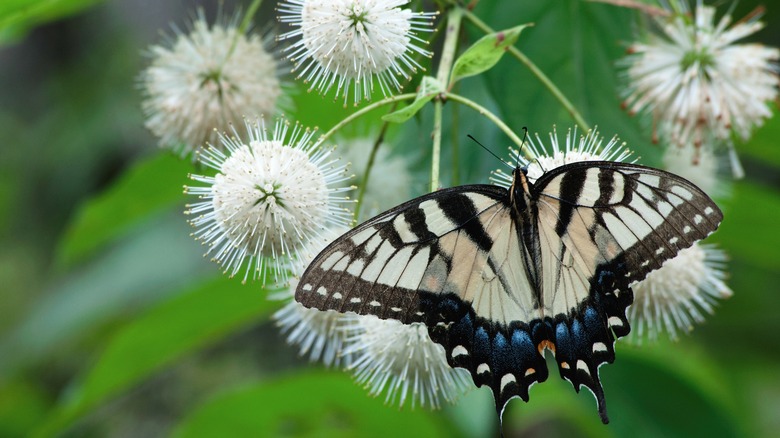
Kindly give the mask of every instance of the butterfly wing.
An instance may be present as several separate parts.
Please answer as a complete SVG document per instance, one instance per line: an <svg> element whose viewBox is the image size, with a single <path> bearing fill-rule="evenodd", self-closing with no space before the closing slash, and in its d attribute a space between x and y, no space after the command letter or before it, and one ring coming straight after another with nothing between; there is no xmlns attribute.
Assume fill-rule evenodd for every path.
<svg viewBox="0 0 780 438"><path fill-rule="evenodd" d="M538 297L534 297L523 260L517 226L511 217L508 192L497 186L479 185L446 189L412 200L360 225L331 244L309 266L300 280L295 299L308 307L346 311L397 319L405 323L426 323L431 339L443 346L450 366L467 368L478 386L487 385L492 388L500 415L508 400L517 395L528 401L528 389L534 382L546 380L548 373L545 361L537 346L549 336L543 326Z"/></svg>
<svg viewBox="0 0 780 438"><path fill-rule="evenodd" d="M629 285L641 280L683 249L713 232L722 220L722 213L708 196L685 179L663 171L638 165L612 162L581 162L560 167L543 175L534 186L532 198L536 199L541 252L543 302L544 314L551 319L551 338L561 376L570 381L577 390L584 385L595 394L603 422L607 421L603 390L598 375L599 365L614 360L614 336L625 336L630 330L624 311L634 298Z"/></svg>

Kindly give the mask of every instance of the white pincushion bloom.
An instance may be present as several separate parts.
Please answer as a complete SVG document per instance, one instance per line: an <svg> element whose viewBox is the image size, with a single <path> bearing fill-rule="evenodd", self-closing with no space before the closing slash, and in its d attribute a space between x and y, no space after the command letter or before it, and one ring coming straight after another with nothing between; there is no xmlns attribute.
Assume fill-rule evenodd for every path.
<svg viewBox="0 0 780 438"><path fill-rule="evenodd" d="M203 164L217 171L215 176L190 175L190 178L206 186L185 186L185 193L197 196L199 201L188 206L186 214L197 215L189 221L196 229L194 237L209 247L207 252L232 276L245 269L244 282L252 272L253 279L261 275L265 283L266 265L272 269L274 279L286 281L289 269L298 270L304 258L299 252L310 241L330 226L346 226L351 220L351 214L343 205L350 201L342 195L353 187L339 185L349 179L344 165L331 155L331 150L323 149L310 141L315 131L306 130L297 124L290 130L290 124L280 118L270 135L263 124L246 122L248 141L241 140L234 129L234 136L220 134L221 147L208 146L197 156Z"/></svg>
<svg viewBox="0 0 780 438"><path fill-rule="evenodd" d="M349 323L355 316L332 311L322 311L305 307L294 300L293 296L298 284L299 277L291 278L289 287L285 292L271 298L289 301L284 307L276 312L273 317L281 332L286 335L286 343L299 347L299 355L308 355L311 362L321 361L326 367L346 367L350 365L352 356L346 352L347 348L347 341L350 335ZM336 227L325 231L311 240L301 252L304 265L309 263L316 255L337 237L347 231L347 227Z"/></svg>
<svg viewBox="0 0 780 438"><path fill-rule="evenodd" d="M665 331L671 339L676 339L677 330L686 332L690 331L694 322L699 323L704 321L704 312L712 314L715 300L729 298L733 293L724 282L725 274L724 270L726 258L725 254L712 246L697 243L693 246L680 251L676 257L668 261L659 269L650 273L644 280L633 286L634 302L628 311L628 318L632 326L633 337L638 340L645 336L652 340Z"/></svg>
<svg viewBox="0 0 780 438"><path fill-rule="evenodd" d="M422 324L406 325L396 320L383 320L373 316L359 316L354 314L349 329L352 334L349 351L354 357L350 368L354 371L357 382L364 385L372 396L377 396L385 391L387 403L397 403L402 407L409 397L413 406L418 405L435 409L440 407L442 400L451 403L473 386L470 374L466 369L450 367L446 360L444 348L430 339L426 326Z"/></svg>
<svg viewBox="0 0 780 438"><path fill-rule="evenodd" d="M603 146L603 139L595 129L589 131L584 135L579 135L576 127L569 130L563 146L561 145L555 127L549 135L549 146L547 146L538 133L528 137L528 142L525 146L525 153L512 149L510 155L517 165L527 167L527 177L533 183L546 172L566 164L583 161L627 161L632 153L625 147L625 143L619 141L617 137L613 137ZM499 169L490 176L491 181L500 186L508 188L512 185L513 176Z"/></svg>
<svg viewBox="0 0 780 438"><path fill-rule="evenodd" d="M362 98L369 99L373 90L373 80L375 76L383 94L402 89L397 77L409 78L409 73L423 68L412 58L414 54L430 57L431 53L419 47L426 42L415 34L430 31L432 19L435 14L413 11L399 7L409 2L404 0L286 0L279 6L280 22L292 25L293 30L282 35L280 39L298 39L289 48L288 58L295 64L298 76L323 95L336 85L336 99L343 93L345 105L351 88L355 105Z"/></svg>
<svg viewBox="0 0 780 438"><path fill-rule="evenodd" d="M390 145L384 143L379 145L366 186L364 187L368 162L375 140L368 138L357 138L339 141L337 150L344 160L351 163L351 170L356 176L356 183L360 188L355 190L350 196L357 199L359 189L365 190L358 218L365 219L402 203L410 198L410 189L413 185L412 177L409 171L407 161L400 154L392 154Z"/></svg>
<svg viewBox="0 0 780 438"><path fill-rule="evenodd" d="M167 45L156 45L150 48L151 65L140 75L145 98L142 105L146 118L146 125L159 139L160 146L170 148L183 155L199 149L207 143L218 144L218 132L228 131L231 124L242 126L244 116L256 117L274 115L280 102L285 106L282 85L278 76L279 62L268 52L266 43L269 39L253 34L240 34L235 19L229 23L208 25L201 11L187 34L176 31L176 38Z"/></svg>
<svg viewBox="0 0 780 438"><path fill-rule="evenodd" d="M674 145L698 147L713 140L728 143L732 130L746 140L755 126L759 126L773 114L767 104L777 98L779 49L756 44L737 44L736 42L762 29L765 25L753 17L731 25L731 17L727 13L716 24L714 8L698 2L693 17L681 14L656 19L663 34L650 36L648 43L634 43L629 49L629 56L623 61L627 66L627 85L625 105L631 113L647 112L651 113L659 134Z"/></svg>

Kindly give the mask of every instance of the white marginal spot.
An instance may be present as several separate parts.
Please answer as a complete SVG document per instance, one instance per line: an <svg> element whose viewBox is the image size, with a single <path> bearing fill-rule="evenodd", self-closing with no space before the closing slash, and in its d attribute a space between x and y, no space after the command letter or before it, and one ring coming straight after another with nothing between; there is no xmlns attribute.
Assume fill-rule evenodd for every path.
<svg viewBox="0 0 780 438"><path fill-rule="evenodd" d="M712 214L714 211L715 210L711 207L709 206L704 209L704 213L708 215Z"/></svg>
<svg viewBox="0 0 780 438"><path fill-rule="evenodd" d="M578 370L581 370L588 374L590 374L590 370L589 370L588 366L584 360L578 360L576 366Z"/></svg>
<svg viewBox="0 0 780 438"><path fill-rule="evenodd" d="M703 221L703 217L701 215L697 214L698 215L695 215L693 219L695 224L699 224Z"/></svg>
<svg viewBox="0 0 780 438"><path fill-rule="evenodd" d="M350 303L355 304L361 303L362 299L358 297L354 297L350 299Z"/></svg>
<svg viewBox="0 0 780 438"><path fill-rule="evenodd" d="M458 356L468 355L468 351L464 346L460 345L454 347L450 355L454 358Z"/></svg>
<svg viewBox="0 0 780 438"><path fill-rule="evenodd" d="M646 260L639 266L644 267L650 264L650 261L648 260Z"/></svg>
<svg viewBox="0 0 780 438"><path fill-rule="evenodd" d="M313 288L312 284L304 284L302 288L303 291L311 291Z"/></svg>
<svg viewBox="0 0 780 438"><path fill-rule="evenodd" d="M690 226L686 225L683 229L683 232L687 234L688 233L692 230Z"/></svg>
<svg viewBox="0 0 780 438"><path fill-rule="evenodd" d="M675 236L669 239L669 243L673 245L676 244L679 239L679 238Z"/></svg>
<svg viewBox="0 0 780 438"><path fill-rule="evenodd" d="M340 292L336 292L332 294L332 298L335 299L339 300L342 299L343 296L342 295Z"/></svg>
<svg viewBox="0 0 780 438"><path fill-rule="evenodd" d="M320 286L317 290L316 292L320 295L325 296L327 295L327 290L324 286Z"/></svg>
<svg viewBox="0 0 780 438"><path fill-rule="evenodd" d="M421 311L417 311L419 312L415 312L416 317L417 316L421 316L420 317L425 315L425 313Z"/></svg>
<svg viewBox="0 0 780 438"><path fill-rule="evenodd" d="M693 193L692 193L684 187L676 185L673 185L670 190L684 199L689 201L693 199Z"/></svg>
<svg viewBox="0 0 780 438"><path fill-rule="evenodd" d="M604 352L608 351L607 345L601 342L595 342L592 347L592 350L594 353L599 352Z"/></svg>
<svg viewBox="0 0 780 438"><path fill-rule="evenodd" d="M512 383L516 383L516 379L513 373L508 373L503 376L502 376L500 384L501 390L503 391L506 386Z"/></svg>
<svg viewBox="0 0 780 438"><path fill-rule="evenodd" d="M369 303L370 306L375 307L379 307L382 305L379 302L374 300Z"/></svg>
<svg viewBox="0 0 780 438"><path fill-rule="evenodd" d="M660 255L661 254L665 251L665 247L662 247L658 248L655 252L656 255Z"/></svg>
<svg viewBox="0 0 780 438"><path fill-rule="evenodd" d="M338 261L344 257L344 253L340 251L335 251L329 256L324 260L320 266L322 270L331 270Z"/></svg>
<svg viewBox="0 0 780 438"><path fill-rule="evenodd" d="M391 307L390 310L394 312L400 312L402 309L398 307Z"/></svg>
<svg viewBox="0 0 780 438"><path fill-rule="evenodd" d="M621 327L623 326L623 322L619 317L615 316L612 316L608 318L608 323L610 327Z"/></svg>
<svg viewBox="0 0 780 438"><path fill-rule="evenodd" d="M490 373L491 371L489 365L485 363L482 363L477 367L477 371L476 369L477 374Z"/></svg>

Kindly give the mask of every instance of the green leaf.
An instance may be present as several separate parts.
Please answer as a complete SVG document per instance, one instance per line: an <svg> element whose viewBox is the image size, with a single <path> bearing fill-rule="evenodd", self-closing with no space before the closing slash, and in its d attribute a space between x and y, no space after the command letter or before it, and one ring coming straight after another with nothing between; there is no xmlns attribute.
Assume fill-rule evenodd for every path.
<svg viewBox="0 0 780 438"><path fill-rule="evenodd" d="M138 163L130 169L111 187L81 207L59 243L56 253L57 263L62 267L70 266L85 259L102 246L125 233L154 214L165 210L174 203L183 202L182 187L187 180L186 175L193 170L192 164L168 154L155 154L154 156Z"/></svg>
<svg viewBox="0 0 780 438"><path fill-rule="evenodd" d="M454 431L448 430L431 414L422 410L404 411L385 405L381 399L368 397L365 390L354 383L346 373L318 371L286 377L279 380L242 388L219 396L201 406L180 424L172 436L179 438L212 437L220 436L287 437L345 437L452 436Z"/></svg>
<svg viewBox="0 0 780 438"><path fill-rule="evenodd" d="M464 78L476 75L488 70L494 66L501 58L509 47L516 43L522 30L530 25L524 24L491 34L485 36L481 38L464 52L455 62L453 68L450 84Z"/></svg>
<svg viewBox="0 0 780 438"><path fill-rule="evenodd" d="M401 109L383 116L382 119L388 122L395 123L403 123L415 115L425 104L444 91L442 84L433 77L427 76L422 79L416 99L409 105Z"/></svg>
<svg viewBox="0 0 780 438"><path fill-rule="evenodd" d="M95 365L74 385L67 398L60 403L37 431L37 436L50 436L62 431L82 415L136 385L179 357L205 346L249 323L260 319L271 312L279 304L266 300L262 291L243 285L239 281L221 276L150 310L126 326L110 341Z"/></svg>
<svg viewBox="0 0 780 438"><path fill-rule="evenodd" d="M101 1L102 0L52 0L48 1L34 0L3 0L0 4L0 43L13 39L19 38L26 32L38 25L74 14Z"/></svg>

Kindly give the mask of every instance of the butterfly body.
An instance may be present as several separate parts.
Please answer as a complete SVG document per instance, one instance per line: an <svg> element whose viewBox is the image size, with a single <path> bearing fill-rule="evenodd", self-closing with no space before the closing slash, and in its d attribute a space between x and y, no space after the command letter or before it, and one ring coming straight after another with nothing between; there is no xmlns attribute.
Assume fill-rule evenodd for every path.
<svg viewBox="0 0 780 438"><path fill-rule="evenodd" d="M584 385L594 393L602 421L607 422L606 405L598 371L601 364L614 361L614 340L630 332L625 310L634 300L630 286L679 252L716 229L723 215L707 195L686 180L663 171L632 164L594 161L564 165L548 172L531 182L524 168L516 167L510 189L492 185L469 185L440 190L406 202L363 223L332 243L315 258L301 278L295 298L307 307L373 315L426 325L431 339L444 347L449 365L469 370L476 386L488 385L493 392L499 417L510 399L517 396L528 402L529 387L548 378L545 349L554 354L561 377L569 380L577 391Z"/></svg>

